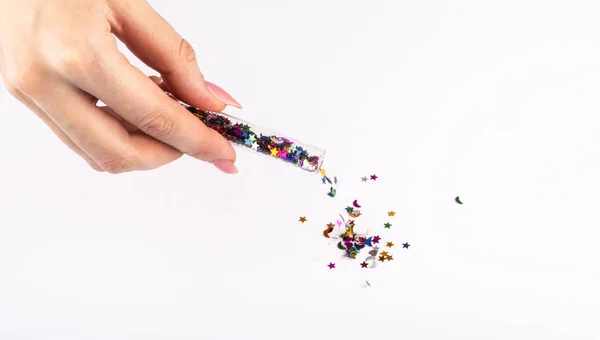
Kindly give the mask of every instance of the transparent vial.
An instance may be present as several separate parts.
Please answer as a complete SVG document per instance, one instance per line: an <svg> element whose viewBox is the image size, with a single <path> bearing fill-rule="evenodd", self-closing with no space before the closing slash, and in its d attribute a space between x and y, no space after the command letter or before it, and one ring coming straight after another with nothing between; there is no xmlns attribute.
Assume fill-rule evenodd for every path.
<svg viewBox="0 0 600 340"><path fill-rule="evenodd" d="M325 150L308 144L302 143L295 139L284 136L271 130L227 114L200 110L184 103L180 102L186 109L198 118L206 125L219 133L235 145L242 148L250 150L287 163L310 172L320 172L326 152Z"/></svg>

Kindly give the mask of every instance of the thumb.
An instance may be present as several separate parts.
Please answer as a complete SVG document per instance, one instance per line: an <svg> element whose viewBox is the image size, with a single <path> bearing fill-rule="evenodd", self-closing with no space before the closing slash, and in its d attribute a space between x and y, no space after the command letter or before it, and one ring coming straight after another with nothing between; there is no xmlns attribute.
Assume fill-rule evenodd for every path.
<svg viewBox="0 0 600 340"><path fill-rule="evenodd" d="M195 49L184 39L144 0L136 1L116 1L111 4L114 15L113 33L143 62L161 74L169 91L182 101L200 109L220 112L228 105L241 108L240 104L224 90L216 85L205 81L197 62Z"/></svg>

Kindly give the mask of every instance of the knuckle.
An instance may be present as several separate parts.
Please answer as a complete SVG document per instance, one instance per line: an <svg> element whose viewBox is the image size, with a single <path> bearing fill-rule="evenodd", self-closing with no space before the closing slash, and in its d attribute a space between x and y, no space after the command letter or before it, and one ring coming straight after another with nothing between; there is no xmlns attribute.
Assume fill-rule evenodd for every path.
<svg viewBox="0 0 600 340"><path fill-rule="evenodd" d="M100 166L96 163L88 160L87 163L91 168L97 172L105 172L105 170Z"/></svg>
<svg viewBox="0 0 600 340"><path fill-rule="evenodd" d="M182 38L180 44L178 54L180 60L185 64L192 63L190 62L195 62L197 59L196 53L194 49L190 43L186 40Z"/></svg>
<svg viewBox="0 0 600 340"><path fill-rule="evenodd" d="M39 66L35 63L26 63L22 66L10 68L7 72L6 80L8 84L7 88L12 95L16 94L21 95L17 92L27 93L30 94L35 93L40 86L42 73Z"/></svg>
<svg viewBox="0 0 600 340"><path fill-rule="evenodd" d="M120 155L102 162L98 163L98 167L103 171L112 174L118 174L131 171L136 169L137 162L133 156L128 154L123 154L125 155Z"/></svg>
<svg viewBox="0 0 600 340"><path fill-rule="evenodd" d="M79 77L96 68L99 64L99 57L92 46L77 44L68 47L60 48L49 57L49 63L52 69L59 74L68 78Z"/></svg>
<svg viewBox="0 0 600 340"><path fill-rule="evenodd" d="M160 110L156 110L144 116L140 121L135 124L140 130L146 134L158 139L165 138L172 138L176 134L177 130L177 126L175 120L169 115Z"/></svg>
<svg viewBox="0 0 600 340"><path fill-rule="evenodd" d="M21 101L23 96L21 91L20 91L14 86L7 81L4 82L5 87L10 95L15 98Z"/></svg>
<svg viewBox="0 0 600 340"><path fill-rule="evenodd" d="M204 159L208 156L209 152L207 145L203 143L199 144L195 147L188 153L191 157L199 159Z"/></svg>

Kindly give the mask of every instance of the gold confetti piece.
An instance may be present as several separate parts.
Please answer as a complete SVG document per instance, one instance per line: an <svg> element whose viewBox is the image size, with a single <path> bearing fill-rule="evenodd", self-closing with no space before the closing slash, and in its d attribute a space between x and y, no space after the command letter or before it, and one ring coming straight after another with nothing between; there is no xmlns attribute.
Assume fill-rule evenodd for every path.
<svg viewBox="0 0 600 340"><path fill-rule="evenodd" d="M388 216L392 216L392 217L397 213L393 211L389 211L388 214Z"/></svg>
<svg viewBox="0 0 600 340"><path fill-rule="evenodd" d="M303 216L299 218L299 222L303 223L307 221L306 217Z"/></svg>
<svg viewBox="0 0 600 340"><path fill-rule="evenodd" d="M387 245L385 246L390 248L394 246L395 245L391 242L387 242L386 244Z"/></svg>

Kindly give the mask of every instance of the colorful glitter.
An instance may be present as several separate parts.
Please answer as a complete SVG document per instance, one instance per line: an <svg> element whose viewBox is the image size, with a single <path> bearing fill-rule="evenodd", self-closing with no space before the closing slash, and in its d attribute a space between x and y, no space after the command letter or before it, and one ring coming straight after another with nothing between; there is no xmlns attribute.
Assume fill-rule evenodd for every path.
<svg viewBox="0 0 600 340"><path fill-rule="evenodd" d="M190 106L184 103L180 102L188 111L198 118L208 127L214 130L236 145L240 147L254 151L296 166L310 172L320 172L325 154L325 150L299 142L270 131L266 129L227 114L204 111Z"/></svg>

